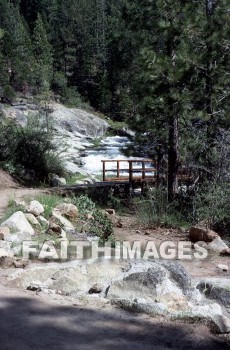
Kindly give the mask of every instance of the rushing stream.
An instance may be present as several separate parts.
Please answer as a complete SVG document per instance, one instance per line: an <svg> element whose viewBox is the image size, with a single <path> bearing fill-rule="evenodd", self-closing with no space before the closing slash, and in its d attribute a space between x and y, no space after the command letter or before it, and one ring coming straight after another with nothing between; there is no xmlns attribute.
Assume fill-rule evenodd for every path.
<svg viewBox="0 0 230 350"><path fill-rule="evenodd" d="M106 137L102 142L100 146L95 148L86 150L85 155L82 159L84 163L83 168L85 170L96 175L102 173L102 164L101 160L115 160L120 159L118 160L137 159L143 159L143 157L129 157L125 156L123 151L132 144L128 137L115 136ZM110 165L110 168L116 168L116 163Z"/></svg>

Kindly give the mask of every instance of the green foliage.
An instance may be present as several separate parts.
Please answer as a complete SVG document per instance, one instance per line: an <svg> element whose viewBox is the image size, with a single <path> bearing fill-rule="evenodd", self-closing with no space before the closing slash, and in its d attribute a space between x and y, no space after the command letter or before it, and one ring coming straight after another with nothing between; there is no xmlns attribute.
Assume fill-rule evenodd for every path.
<svg viewBox="0 0 230 350"><path fill-rule="evenodd" d="M5 161L0 163L2 168L7 172L12 175L16 175L22 173L24 170L24 168L20 165L19 164L15 165L13 161Z"/></svg>
<svg viewBox="0 0 230 350"><path fill-rule="evenodd" d="M55 93L59 95L63 95L64 92L67 87L67 79L63 72L57 71L56 73L55 71L52 81L52 88Z"/></svg>
<svg viewBox="0 0 230 350"><path fill-rule="evenodd" d="M1 73L5 77L4 80L3 85L10 84L14 90L25 91L31 78L31 68L33 65L33 57L31 45L31 39L25 23L19 11L18 7L14 6L12 3L7 1L6 3L0 2L0 22L4 31L4 35L2 41L3 63L1 67Z"/></svg>
<svg viewBox="0 0 230 350"><path fill-rule="evenodd" d="M77 91L75 87L66 87L62 90L61 101L62 102L69 107L80 107L84 105L84 104L80 95Z"/></svg>
<svg viewBox="0 0 230 350"><path fill-rule="evenodd" d="M99 111L104 111L114 119L109 121L111 132L116 132L124 126L123 119L136 130L136 138L139 145L138 152L151 157L161 156L169 160L169 170L174 170L174 176L179 168L179 161L196 169L202 179L204 172L209 180L223 179L229 176L227 161L228 155L226 138L222 137L229 126L229 37L227 0L210 1L211 11L205 5L205 1L161 0L141 2L137 0L87 0L42 0L8 1L0 0L0 94L1 102L12 102L17 92L42 94L47 96L51 87L61 101L70 106L84 106L84 100L89 102ZM1 128L0 145L0 159L13 174L17 169L17 164L31 168L33 162L38 169L38 157L30 160L33 152L21 153L27 141L31 143L34 152L43 152L44 148L37 142L33 141L30 131L26 130L27 135L6 126ZM43 170L39 177L43 178L47 171L60 172L54 150L45 151L45 163L41 160ZM16 150L14 134L19 138L19 133L22 149ZM34 139L41 138L37 132Z"/></svg>
<svg viewBox="0 0 230 350"><path fill-rule="evenodd" d="M47 34L41 17L38 13L38 16L34 26L33 39L33 51L35 58L34 73L34 77L36 89L36 92L41 93L49 91L52 74L52 48L48 40Z"/></svg>
<svg viewBox="0 0 230 350"><path fill-rule="evenodd" d="M53 194L39 194L36 198L37 201L41 203L44 207L44 212L43 216L47 219L48 219L53 209L59 204L63 202L63 198L57 195Z"/></svg>
<svg viewBox="0 0 230 350"><path fill-rule="evenodd" d="M162 187L152 189L149 193L149 198L145 199L138 199L133 203L135 212L137 216L137 222L147 228L148 227L150 228L157 225L169 227L175 227L177 228L182 227L186 227L186 228L190 225L192 220L187 213L183 207L179 202L179 198L169 203L166 188Z"/></svg>
<svg viewBox="0 0 230 350"><path fill-rule="evenodd" d="M79 212L83 214L92 212L95 208L95 203L86 195L82 195L78 197L73 197L72 200L71 200L74 205L76 205L79 211Z"/></svg>
<svg viewBox="0 0 230 350"><path fill-rule="evenodd" d="M72 86L68 86L68 80L64 73L63 73L59 71L54 73L54 76L52 81L52 85L51 85L53 90L59 97L61 102L70 107L80 107L84 105L84 103L81 97L76 88Z"/></svg>
<svg viewBox="0 0 230 350"><path fill-rule="evenodd" d="M16 136L17 132L17 128L14 122L10 121L6 124L0 124L0 161L5 161L13 166L12 161L13 163L13 155L17 147L17 140L15 136Z"/></svg>
<svg viewBox="0 0 230 350"><path fill-rule="evenodd" d="M117 211L122 213L124 211L124 207L123 202L121 199L114 196L109 197L108 206L117 210Z"/></svg>
<svg viewBox="0 0 230 350"><path fill-rule="evenodd" d="M113 242L115 241L113 233L113 226L111 221L106 214L99 210L95 210L93 213L93 217L94 218L90 219L90 223L89 230L90 234L96 235L101 238L99 239L103 242L109 240Z"/></svg>
<svg viewBox="0 0 230 350"><path fill-rule="evenodd" d="M3 93L2 96L5 101L12 102L16 95L13 89L10 85L5 85L3 89Z"/></svg>
<svg viewBox="0 0 230 350"><path fill-rule="evenodd" d="M70 185L76 185L77 180L78 181L81 181L85 179L86 177L87 179L87 176L82 174L69 174L68 178L67 176L66 178L67 184Z"/></svg>
<svg viewBox="0 0 230 350"><path fill-rule="evenodd" d="M35 118L31 117L29 119L26 127L17 126L12 121L5 125L1 124L0 127L1 130L0 135L0 160L5 162L5 167L10 167L13 172L17 169L19 170L32 171L35 179L42 181L47 180L49 173L54 173L58 175L63 175L64 171L61 160L57 152L57 147L54 142L52 132L46 129L46 122L36 116Z"/></svg>
<svg viewBox="0 0 230 350"><path fill-rule="evenodd" d="M230 207L230 200L229 202L230 194L230 189L229 184L225 183L206 183L199 187L195 194L193 202L195 220L198 222L203 222L210 228L217 228L220 232L224 233L228 231L230 226L229 227Z"/></svg>

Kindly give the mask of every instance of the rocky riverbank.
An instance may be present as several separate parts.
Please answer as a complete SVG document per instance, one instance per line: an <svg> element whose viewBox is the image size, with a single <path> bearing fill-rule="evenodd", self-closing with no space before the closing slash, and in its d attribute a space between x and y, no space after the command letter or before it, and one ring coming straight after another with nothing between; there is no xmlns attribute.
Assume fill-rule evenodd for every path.
<svg viewBox="0 0 230 350"><path fill-rule="evenodd" d="M60 155L63 157L66 171L72 174L81 174L88 175L88 172L83 170L81 167L82 163L80 156L87 148L92 148L94 145L94 140L103 137L109 125L107 121L90 112L85 111L77 108L69 108L59 103L51 102L48 104L35 104L32 99L29 98L25 99L20 99L11 106L1 105L0 108L0 123L9 120L13 120L20 126L25 127L29 119L37 116L40 118L46 118L47 122L53 130L56 142L57 143Z"/></svg>

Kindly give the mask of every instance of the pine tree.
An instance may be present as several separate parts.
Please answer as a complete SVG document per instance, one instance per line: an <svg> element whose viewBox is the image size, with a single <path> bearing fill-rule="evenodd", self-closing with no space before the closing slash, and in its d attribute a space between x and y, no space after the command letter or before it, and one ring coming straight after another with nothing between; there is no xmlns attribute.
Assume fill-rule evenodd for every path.
<svg viewBox="0 0 230 350"><path fill-rule="evenodd" d="M227 4L224 0L219 2L211 16L205 10L204 1L188 1L179 0L175 1L169 0L165 1L157 0L153 2L148 2L145 6L136 1L124 1L123 15L125 26L125 36L134 48L133 52L129 55L131 71L129 75L132 79L131 90L134 97L133 101L137 114L134 121L135 127L143 133L148 131L150 135L154 135L156 146L158 143L160 150L164 149L168 156L168 191L170 201L175 196L178 186L177 178L180 161L179 155L183 150L181 145L192 142L193 135L188 131L188 125L193 132L197 133L196 121L199 120L206 130L202 130L202 136L205 140L205 144L214 149L215 137L213 132L219 122L213 109L217 100L213 93L215 89L220 92L219 102L223 103L227 94L221 90L219 85L213 83L219 81L224 82L228 51L226 25L226 15L223 11ZM224 19L224 28L220 28L220 24ZM199 148L203 150L203 144L198 144Z"/></svg>
<svg viewBox="0 0 230 350"><path fill-rule="evenodd" d="M3 99L4 101L4 91L6 86L9 86L9 82L7 70L7 67L2 50L2 45L4 34L4 32L1 28L0 31L0 100Z"/></svg>
<svg viewBox="0 0 230 350"><path fill-rule="evenodd" d="M196 117L195 122L199 125L197 139L195 144L191 143L189 154L192 159L206 169L209 178L215 178L220 155L218 153L217 141L224 129L229 128L229 122L228 118L229 112L229 85L230 81L229 76L230 61L229 52L230 48L229 33L229 14L227 8L227 1L223 0L216 2L209 0L201 1L193 5L192 15L190 29L190 63L193 68L193 80L191 83L191 93L193 93L193 107L196 112ZM199 142L199 147L196 146Z"/></svg>
<svg viewBox="0 0 230 350"><path fill-rule="evenodd" d="M34 26L33 39L33 51L35 59L34 71L33 71L37 92L42 93L47 93L49 90L53 72L52 69L52 48L48 40L47 34L45 29L40 15L38 13L38 17L36 21Z"/></svg>
<svg viewBox="0 0 230 350"><path fill-rule="evenodd" d="M4 31L4 34L2 46L2 50L4 58L5 65L7 65L7 70L9 78L9 82L12 87L17 90L25 91L30 83L31 68L33 59L30 37L24 20L21 16L17 7L16 8L10 3L3 3L2 1L0 8L1 12L0 19L1 25Z"/></svg>

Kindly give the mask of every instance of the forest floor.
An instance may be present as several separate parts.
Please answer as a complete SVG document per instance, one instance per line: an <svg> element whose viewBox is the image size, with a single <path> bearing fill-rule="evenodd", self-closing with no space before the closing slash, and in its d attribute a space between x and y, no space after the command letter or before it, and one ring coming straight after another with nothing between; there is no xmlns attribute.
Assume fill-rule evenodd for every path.
<svg viewBox="0 0 230 350"><path fill-rule="evenodd" d="M42 293L27 291L6 287L1 283L6 276L11 273L11 269L1 270L0 277L0 350L29 349L39 350L48 348L58 350L94 350L98 349L103 350L114 349L131 350L225 350L230 349L229 343L226 342L225 336L213 335L206 324L188 324L178 321L171 321L161 317L151 317L147 315L128 312L97 298L78 299L61 295L46 295ZM121 217L123 228L115 228L115 235L117 240L141 241L144 245L149 239L159 243L165 240L187 240L186 233L181 233L176 230L168 230L160 228L145 230L133 224L133 217ZM26 196L34 197L38 192L47 190L22 188L4 172L0 171L0 215L4 214L10 198L22 199ZM182 263L193 277L216 276L221 274L215 270L217 263L227 264L227 257L213 257L204 261L190 262L183 261Z"/></svg>

